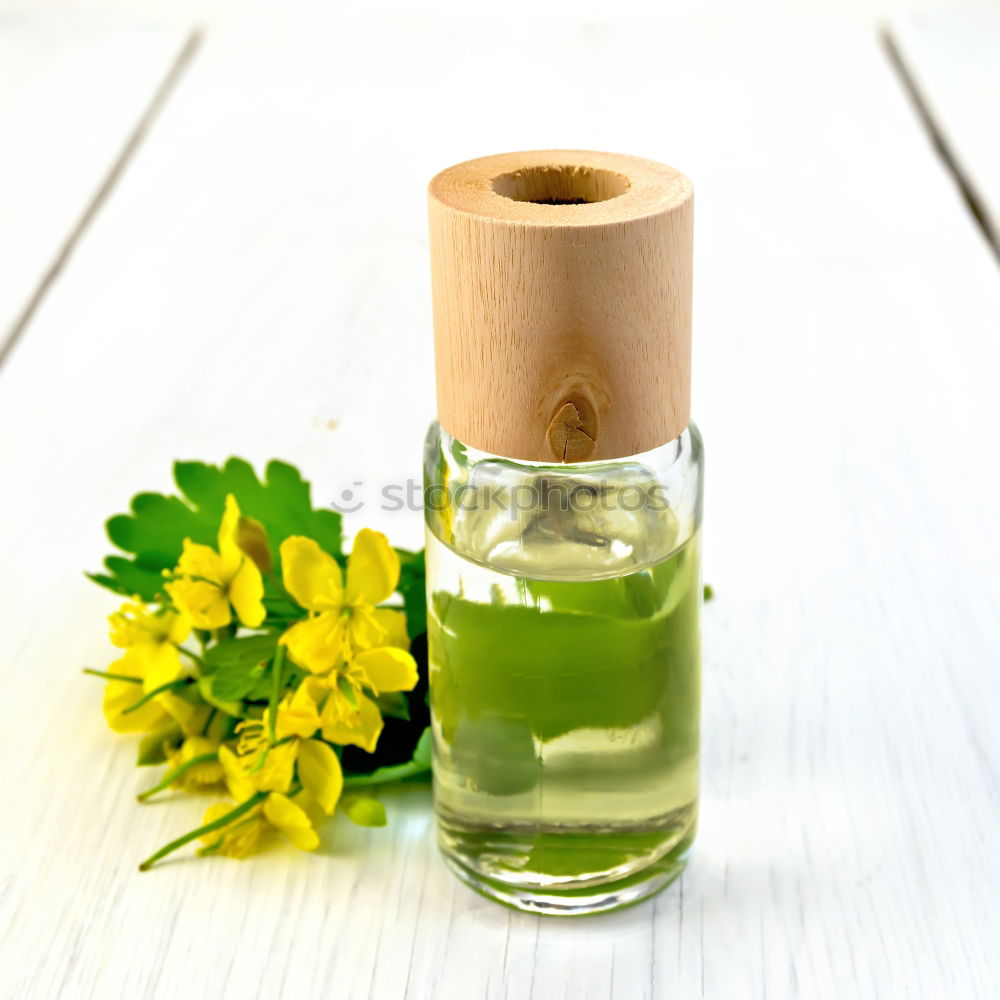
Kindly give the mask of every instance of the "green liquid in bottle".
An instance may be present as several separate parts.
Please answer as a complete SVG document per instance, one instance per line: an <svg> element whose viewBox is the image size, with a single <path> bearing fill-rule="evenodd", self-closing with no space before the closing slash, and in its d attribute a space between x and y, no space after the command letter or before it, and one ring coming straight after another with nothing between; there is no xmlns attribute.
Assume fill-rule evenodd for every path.
<svg viewBox="0 0 1000 1000"><path fill-rule="evenodd" d="M543 579L499 571L462 557L430 533L427 541L431 699L435 739L435 794L444 856L460 876L495 898L552 912L599 909L645 897L677 875L693 839L697 816L700 695L700 571L697 533L663 560L619 576Z"/></svg>

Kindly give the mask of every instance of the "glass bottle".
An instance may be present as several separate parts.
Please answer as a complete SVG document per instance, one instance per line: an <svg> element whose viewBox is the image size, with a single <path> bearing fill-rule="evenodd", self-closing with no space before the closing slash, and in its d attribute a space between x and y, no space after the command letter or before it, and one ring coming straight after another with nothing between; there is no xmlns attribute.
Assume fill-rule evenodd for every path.
<svg viewBox="0 0 1000 1000"><path fill-rule="evenodd" d="M592 913L636 902L668 884L683 869L697 822L700 697L700 535L703 471L701 438L689 418L691 189L688 180L669 167L630 157L569 150L491 156L451 168L432 180L430 192L439 414L427 437L424 462L429 644L435 800L440 848L451 870L482 894L522 909L555 914Z"/></svg>

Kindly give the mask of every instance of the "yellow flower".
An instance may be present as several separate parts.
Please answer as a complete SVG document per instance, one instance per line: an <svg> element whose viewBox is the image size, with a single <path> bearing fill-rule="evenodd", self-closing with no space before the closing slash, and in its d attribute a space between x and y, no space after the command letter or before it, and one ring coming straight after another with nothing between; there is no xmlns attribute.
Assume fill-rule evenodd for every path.
<svg viewBox="0 0 1000 1000"><path fill-rule="evenodd" d="M258 851L275 831L282 832L297 848L313 851L320 842L308 807L314 802L328 815L334 811L344 783L339 761L331 747L321 741L308 738L319 726L319 717L308 693L302 685L293 695L287 697L279 708L276 727L283 742L267 747L266 727L268 720L247 728L248 732L240 740L249 753L239 756L223 745L219 751L219 759L229 791L239 804L259 793L267 793L265 798L246 815L220 830L203 835L203 842L226 856L242 858ZM231 805L219 803L209 808L204 817L205 824L216 821L232 809ZM302 804L295 803L288 794L296 769L302 788ZM262 763L258 754L259 748L266 748L266 756Z"/></svg>
<svg viewBox="0 0 1000 1000"><path fill-rule="evenodd" d="M288 791L294 780L295 748L292 742L262 749L260 753L236 754L227 746L220 747L218 757L223 768L227 787L234 798L241 802L260 791L268 792L273 791L283 793Z"/></svg>
<svg viewBox="0 0 1000 1000"><path fill-rule="evenodd" d="M254 560L245 554L237 543L241 521L240 509L234 496L230 494L226 497L225 509L218 535L218 551L185 538L183 552L176 568L174 578L165 587L175 605L190 617L196 628L213 629L230 625L233 610L241 622L251 628L259 626L266 616L262 600L264 591L261 573Z"/></svg>
<svg viewBox="0 0 1000 1000"><path fill-rule="evenodd" d="M330 687L329 695L324 705L321 717L323 738L341 745L356 745L370 753L374 752L384 725L378 706L355 686L351 685L346 691L335 682Z"/></svg>
<svg viewBox="0 0 1000 1000"><path fill-rule="evenodd" d="M374 608L395 591L400 575L399 559L383 534L363 528L357 535L347 564L346 587L340 567L332 556L322 550L314 540L303 536L290 536L281 544L281 556L284 586L298 604L310 612L310 618L291 627L281 638L296 662L318 675L328 672L343 662L345 642L350 650L364 650L379 646L386 641L387 630Z"/></svg>
<svg viewBox="0 0 1000 1000"><path fill-rule="evenodd" d="M378 706L365 692L370 691L375 695L412 690L418 679L416 662L406 650L390 645L359 653L343 663L339 669L323 677L311 678L311 692L317 704L325 697L320 715L320 722L324 739L337 744L354 744L372 753L384 726Z"/></svg>
<svg viewBox="0 0 1000 1000"><path fill-rule="evenodd" d="M146 694L185 675L177 647L187 638L191 628L190 620L184 615L169 609L156 613L149 612L139 601L125 603L119 611L110 616L112 642L126 651L109 666L109 673L136 680L111 680L106 684L103 708L109 727L118 733L146 733L164 729L176 722L188 734L205 721L206 711L166 690L133 711L126 711Z"/></svg>
<svg viewBox="0 0 1000 1000"><path fill-rule="evenodd" d="M111 628L110 637L113 644L126 650L125 654L109 668L110 672L142 677L142 690L148 692L182 676L184 672L178 649L191 632L191 621L185 614L169 609L151 613L139 599L124 603L120 609L108 617Z"/></svg>
<svg viewBox="0 0 1000 1000"><path fill-rule="evenodd" d="M409 638L407 630L406 617L404 612L389 608L375 608L374 613L375 619L385 632L385 636L378 645L395 647L405 650L409 650Z"/></svg>
<svg viewBox="0 0 1000 1000"><path fill-rule="evenodd" d="M152 733L170 726L175 723L188 735L199 731L204 724L209 710L208 706L197 706L168 691L160 694L133 711L126 711L143 696L143 684L120 680L113 680L106 683L103 708L107 723L114 732L125 734L134 733ZM110 671L123 676L135 677L137 681L142 680L144 664L134 662L142 657L134 650L129 650L124 657L112 664Z"/></svg>
<svg viewBox="0 0 1000 1000"><path fill-rule="evenodd" d="M286 696L279 706L275 726L276 744L269 745L269 720L266 712L261 722L242 723L237 755L225 747L220 749L219 756L231 794L239 801L244 801L258 791L283 793L289 790L296 774L302 787L326 814L333 814L343 787L343 775L338 756L326 742L312 738L321 725L321 719L312 695L306 684L302 684L295 692Z"/></svg>
<svg viewBox="0 0 1000 1000"><path fill-rule="evenodd" d="M110 634L111 642L117 647L128 648L146 641L178 645L186 640L191 630L191 622L186 616L169 608L153 612L136 596L132 601L126 601L117 612L112 613L108 618L111 629Z"/></svg>
<svg viewBox="0 0 1000 1000"><path fill-rule="evenodd" d="M205 792L218 790L224 783L225 773L221 764L216 760L198 763L187 769L173 785L189 792ZM215 741L203 736L191 736L186 739L177 750L168 755L168 763L173 769L198 757L210 753L217 753L220 745Z"/></svg>
<svg viewBox="0 0 1000 1000"><path fill-rule="evenodd" d="M158 698L154 698L134 711L126 713L127 709L142 697L142 684L113 679L105 685L103 709L108 726L115 732L124 734L154 732L170 725L171 719ZM142 677L142 667L128 661L134 658L130 653L113 664L114 672L123 676L133 676L139 681Z"/></svg>
<svg viewBox="0 0 1000 1000"><path fill-rule="evenodd" d="M283 833L298 849L310 851L319 846L319 839L308 811L288 797L278 793L271 793L263 802L227 826L203 835L201 839L218 853L233 858L246 858L264 847L275 832ZM232 810L232 804L216 803L209 807L202 822L208 824L214 822Z"/></svg>

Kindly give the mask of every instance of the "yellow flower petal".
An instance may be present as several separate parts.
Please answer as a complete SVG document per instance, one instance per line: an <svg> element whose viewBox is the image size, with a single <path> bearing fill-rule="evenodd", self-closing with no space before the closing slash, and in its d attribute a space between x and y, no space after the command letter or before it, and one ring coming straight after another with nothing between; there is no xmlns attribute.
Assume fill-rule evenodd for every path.
<svg viewBox="0 0 1000 1000"><path fill-rule="evenodd" d="M207 825L216 821L233 809L232 804L223 802L217 802L208 807L203 817L202 825ZM225 827L217 830L202 834L200 838L204 843L211 845L217 843L224 835Z"/></svg>
<svg viewBox="0 0 1000 1000"><path fill-rule="evenodd" d="M384 632L384 637L382 641L385 645L397 647L403 649L409 649L409 639L406 621L406 616L404 612L388 608L375 608L372 612L373 617Z"/></svg>
<svg viewBox="0 0 1000 1000"><path fill-rule="evenodd" d="M205 791L212 790L224 781L225 773L222 766L217 760L201 762L189 768L174 784L188 791ZM217 753L219 745L214 741L198 735L186 739L177 751L169 755L169 764L173 768L206 754Z"/></svg>
<svg viewBox="0 0 1000 1000"><path fill-rule="evenodd" d="M284 633L279 642L286 645L294 661L314 673L325 673L342 663L346 619L339 612L328 611L296 624Z"/></svg>
<svg viewBox="0 0 1000 1000"><path fill-rule="evenodd" d="M135 599L123 603L118 611L111 614L108 618L110 626L110 639L113 645L122 648L127 648L135 643L139 637L143 635L144 631L140 624L140 616L145 614L145 607L139 599Z"/></svg>
<svg viewBox="0 0 1000 1000"><path fill-rule="evenodd" d="M307 683L303 681L292 695L286 697L279 705L275 729L276 735L279 740L294 736L306 739L314 734L321 724L318 710Z"/></svg>
<svg viewBox="0 0 1000 1000"><path fill-rule="evenodd" d="M234 495L228 494L218 537L219 552L185 538L182 554L175 571L175 579L166 584L165 589L181 613L190 620L189 625L202 629L217 629L232 622L231 605L240 621L249 627L258 627L266 616L262 601L264 590L260 572L255 563L237 545L236 536L240 520L240 511Z"/></svg>
<svg viewBox="0 0 1000 1000"><path fill-rule="evenodd" d="M169 609L155 611L148 608L139 598L123 603L119 610L108 617L111 628L110 635L112 643L118 647L125 648L144 642L156 643L171 642L177 644L182 642L190 635L191 625L190 620L185 616Z"/></svg>
<svg viewBox="0 0 1000 1000"><path fill-rule="evenodd" d="M232 858L243 859L259 851L266 843L271 827L263 818L259 807L247 816L238 818L233 824L200 836L201 840L210 846L218 845L218 853ZM203 826L216 821L232 810L232 803L219 802L209 807L203 818Z"/></svg>
<svg viewBox="0 0 1000 1000"><path fill-rule="evenodd" d="M103 707L107 723L112 730L119 733L142 733L155 731L169 725L171 721L156 698L132 712L125 711L143 696L143 684L124 681L110 681L105 688ZM148 649L133 646L109 666L109 672L139 679L143 678L148 660Z"/></svg>
<svg viewBox="0 0 1000 1000"><path fill-rule="evenodd" d="M213 629L223 627L229 624L232 618L229 603L223 590L216 584L199 579L181 577L165 584L165 589L174 603L189 619L195 627L202 629Z"/></svg>
<svg viewBox="0 0 1000 1000"><path fill-rule="evenodd" d="M283 792L287 791L292 784L297 747L295 740L271 747L268 751L263 766L249 776L257 790ZM250 758L255 766L258 759L257 754Z"/></svg>
<svg viewBox="0 0 1000 1000"><path fill-rule="evenodd" d="M185 735L191 735L202 730L210 712L210 708L203 704L197 705L169 691L156 696L154 700L181 728Z"/></svg>
<svg viewBox="0 0 1000 1000"><path fill-rule="evenodd" d="M256 789L254 783L248 775L240 759L227 746L220 746L218 754L218 759L223 768L227 787L237 802L243 802L255 795Z"/></svg>
<svg viewBox="0 0 1000 1000"><path fill-rule="evenodd" d="M362 650L384 645L386 641L386 632L379 622L371 608L364 606L357 606L351 611L347 626L347 634L353 649Z"/></svg>
<svg viewBox="0 0 1000 1000"><path fill-rule="evenodd" d="M327 815L324 810L320 807L312 795L303 789L300 793L295 796L294 801L307 814L313 827L318 828L321 823L326 819Z"/></svg>
<svg viewBox="0 0 1000 1000"><path fill-rule="evenodd" d="M306 812L284 795L273 793L264 802L263 812L267 820L287 837L297 848L307 851L315 850L319 846L320 840Z"/></svg>
<svg viewBox="0 0 1000 1000"><path fill-rule="evenodd" d="M347 603L352 605L361 604L376 605L387 599L394 591L399 580L400 570L399 558L384 534L363 528L356 537L348 562L346 595Z"/></svg>
<svg viewBox="0 0 1000 1000"><path fill-rule="evenodd" d="M224 511L217 538L220 564L220 574L222 581L231 580L235 575L244 557L237 543L237 534L241 513L237 502L233 494L227 494Z"/></svg>
<svg viewBox="0 0 1000 1000"><path fill-rule="evenodd" d="M217 742L206 737L198 736L186 738L180 749L180 753L183 760L189 760L207 753L217 753L219 746Z"/></svg>
<svg viewBox="0 0 1000 1000"><path fill-rule="evenodd" d="M259 812L246 819L242 819L226 829L218 854L232 858L242 860L257 853L267 846L273 835L272 829Z"/></svg>
<svg viewBox="0 0 1000 1000"><path fill-rule="evenodd" d="M360 653L353 658L353 663L364 671L372 690L376 693L412 690L417 685L418 677L416 661L407 651L392 647L384 647Z"/></svg>
<svg viewBox="0 0 1000 1000"><path fill-rule="evenodd" d="M166 631L165 640L175 644L183 643L190 635L192 628L192 622L187 615L179 611L167 611L164 616L166 620Z"/></svg>
<svg viewBox="0 0 1000 1000"><path fill-rule="evenodd" d="M343 601L343 586L341 569L337 562L312 539L301 536L290 536L281 543L280 551L284 586L302 608L314 611L339 609Z"/></svg>
<svg viewBox="0 0 1000 1000"><path fill-rule="evenodd" d="M176 569L176 575L197 577L210 581L221 586L223 578L220 555L209 546L192 542L190 539L184 539L182 553Z"/></svg>
<svg viewBox="0 0 1000 1000"><path fill-rule="evenodd" d="M263 622L266 612L262 601L264 589L261 573L253 561L248 557L240 553L241 563L228 585L228 597L240 621L249 628L256 628Z"/></svg>
<svg viewBox="0 0 1000 1000"><path fill-rule="evenodd" d="M140 733L153 732L170 724L172 720L154 700L125 715L125 710L142 697L142 685L124 681L110 681L105 688L103 708L107 723L115 733ZM114 672L123 673L117 668L121 661L109 668Z"/></svg>
<svg viewBox="0 0 1000 1000"><path fill-rule="evenodd" d="M154 643L150 641L134 647L145 659L144 679L143 688L146 693L182 676L184 671L177 648L168 642Z"/></svg>
<svg viewBox="0 0 1000 1000"><path fill-rule="evenodd" d="M383 721L377 706L363 694L357 694L357 710L353 709L340 691L333 690L324 709L323 737L330 742L343 745L348 744L359 746L370 753L374 751L383 727Z"/></svg>
<svg viewBox="0 0 1000 1000"><path fill-rule="evenodd" d="M307 739L300 741L298 748L298 776L305 790L309 792L327 814L333 814L343 787L343 776L339 759L331 747L318 740Z"/></svg>

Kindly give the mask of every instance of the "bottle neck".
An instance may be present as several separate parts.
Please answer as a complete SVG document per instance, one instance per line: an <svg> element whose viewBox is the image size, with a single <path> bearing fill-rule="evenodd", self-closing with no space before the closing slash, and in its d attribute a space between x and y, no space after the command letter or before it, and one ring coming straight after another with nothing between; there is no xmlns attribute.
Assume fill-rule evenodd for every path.
<svg viewBox="0 0 1000 1000"><path fill-rule="evenodd" d="M425 517L430 534L464 558L511 573L564 579L620 576L666 559L695 535L701 520L702 448L698 430L693 424L672 442L649 452L614 461L555 464L508 459L468 447L434 423L428 435L425 457Z"/></svg>

